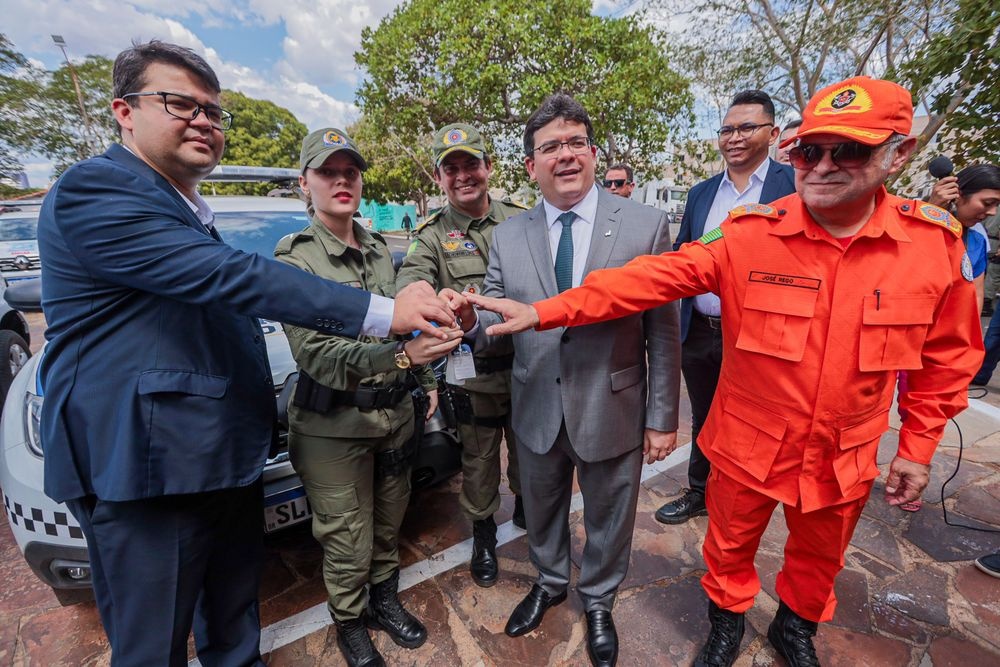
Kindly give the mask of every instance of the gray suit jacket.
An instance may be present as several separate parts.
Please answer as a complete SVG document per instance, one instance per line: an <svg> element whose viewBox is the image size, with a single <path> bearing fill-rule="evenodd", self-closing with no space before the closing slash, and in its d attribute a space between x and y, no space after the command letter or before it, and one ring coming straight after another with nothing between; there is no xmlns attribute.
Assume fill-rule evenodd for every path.
<svg viewBox="0 0 1000 667"><path fill-rule="evenodd" d="M512 422L517 439L532 451L543 455L553 446L564 419L573 448L583 461L593 462L617 457L642 445L644 427L664 431L676 431L680 368L679 313L676 302L655 309L613 321L567 329L522 332L513 336L515 352L512 375ZM483 291L487 296L505 296L528 304L558 294L543 205L509 219L495 229ZM585 272L619 266L640 255L664 253L672 249L665 213L600 190L596 217ZM495 314L482 311L477 348L491 344L484 329L499 319Z"/></svg>

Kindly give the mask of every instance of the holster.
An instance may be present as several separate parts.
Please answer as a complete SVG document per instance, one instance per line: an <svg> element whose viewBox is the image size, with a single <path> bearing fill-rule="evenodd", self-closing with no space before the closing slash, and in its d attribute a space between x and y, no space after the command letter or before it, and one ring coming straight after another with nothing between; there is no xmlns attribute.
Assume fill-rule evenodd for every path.
<svg viewBox="0 0 1000 667"><path fill-rule="evenodd" d="M480 417L476 416L472 403L470 394L464 390L448 384L448 389L456 420L459 424L474 425L492 428L502 428L506 418L502 416L498 417Z"/></svg>
<svg viewBox="0 0 1000 667"><path fill-rule="evenodd" d="M304 371L300 369L292 404L299 408L323 414L328 413L338 406L356 407L362 410L368 410L394 407L410 394L410 390L416 386L416 380L409 374L405 383L378 386L368 385L360 386L354 391L336 390L321 384L312 378Z"/></svg>

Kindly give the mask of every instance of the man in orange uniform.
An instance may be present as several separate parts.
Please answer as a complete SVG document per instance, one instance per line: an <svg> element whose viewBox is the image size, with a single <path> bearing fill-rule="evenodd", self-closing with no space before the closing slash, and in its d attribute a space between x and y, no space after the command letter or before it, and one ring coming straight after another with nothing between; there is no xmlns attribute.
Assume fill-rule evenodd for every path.
<svg viewBox="0 0 1000 667"><path fill-rule="evenodd" d="M930 462L947 420L967 406L967 387L983 356L971 269L964 264L960 224L936 206L887 194L883 182L905 164L916 144L909 135L913 114L910 93L894 83L859 76L821 90L809 103L790 154L798 192L768 205L746 205L733 210L720 228L674 253L637 258L623 267L592 272L582 286L531 306L475 296L468 300L501 314L506 321L487 330L492 334L586 324L619 317L698 293L713 292L721 296L724 350L718 392L698 442L712 463L708 495L709 526L703 550L708 572L703 578L713 630L694 665L731 665L738 655L745 614L761 586L753 563L759 541L777 504L782 502L789 534L776 588L781 601L767 638L791 666L818 664L812 641L818 622L832 619L835 610L834 579L844 563L844 553L879 470L875 462L880 436L886 431L897 369L908 369L912 390L903 400L910 417L900 429L899 448L886 481L886 498L892 506L918 498L928 482Z"/></svg>

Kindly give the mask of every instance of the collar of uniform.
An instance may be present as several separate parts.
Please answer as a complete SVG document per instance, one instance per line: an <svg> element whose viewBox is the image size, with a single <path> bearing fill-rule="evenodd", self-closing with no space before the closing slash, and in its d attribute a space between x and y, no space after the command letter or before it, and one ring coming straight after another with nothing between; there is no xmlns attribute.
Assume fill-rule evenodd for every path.
<svg viewBox="0 0 1000 667"><path fill-rule="evenodd" d="M316 238L321 242L328 255L340 258L350 247L332 233L317 217L313 216L311 222L311 229ZM374 239L368 231L355 220L353 224L355 237L361 245L364 252L370 252L377 245Z"/></svg>
<svg viewBox="0 0 1000 667"><path fill-rule="evenodd" d="M911 240L901 227L896 217L892 213L897 198L888 194L883 185L876 194L876 207L868 221L854 236L878 237L884 234L897 241L907 242ZM771 227L770 233L779 236L790 236L801 233L812 239L826 236L826 232L815 222L800 197L796 196L793 200L786 201L789 209L779 222Z"/></svg>
<svg viewBox="0 0 1000 667"><path fill-rule="evenodd" d="M447 211L448 215L448 223L457 229L464 233L468 233L473 224L482 220L489 219L498 222L505 219L502 210L499 206L499 202L491 197L489 197L490 205L486 215L481 218L472 218L449 203Z"/></svg>

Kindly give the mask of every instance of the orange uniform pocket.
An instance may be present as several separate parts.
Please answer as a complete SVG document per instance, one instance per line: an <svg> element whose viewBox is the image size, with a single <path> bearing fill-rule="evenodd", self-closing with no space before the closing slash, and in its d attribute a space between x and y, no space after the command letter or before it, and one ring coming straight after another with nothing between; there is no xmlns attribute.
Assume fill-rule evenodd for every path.
<svg viewBox="0 0 1000 667"><path fill-rule="evenodd" d="M725 397L722 423L715 431L720 435L710 445L712 450L739 464L747 472L760 481L764 481L767 477L780 448L788 425L787 419L737 395L730 394Z"/></svg>
<svg viewBox="0 0 1000 667"><path fill-rule="evenodd" d="M889 429L889 409L866 418L860 422L839 428L839 449L835 454L833 465L836 477L842 493L846 496L858 483L874 479L879 475L876 459L878 444L882 435Z"/></svg>
<svg viewBox="0 0 1000 667"><path fill-rule="evenodd" d="M738 349L759 353L791 361L802 361L819 290L776 284L751 282L747 285L739 334L736 344Z"/></svg>
<svg viewBox="0 0 1000 667"><path fill-rule="evenodd" d="M938 300L937 295L923 294L883 294L864 296L862 325L860 337L859 366L861 371L907 370L922 368L921 352Z"/></svg>

